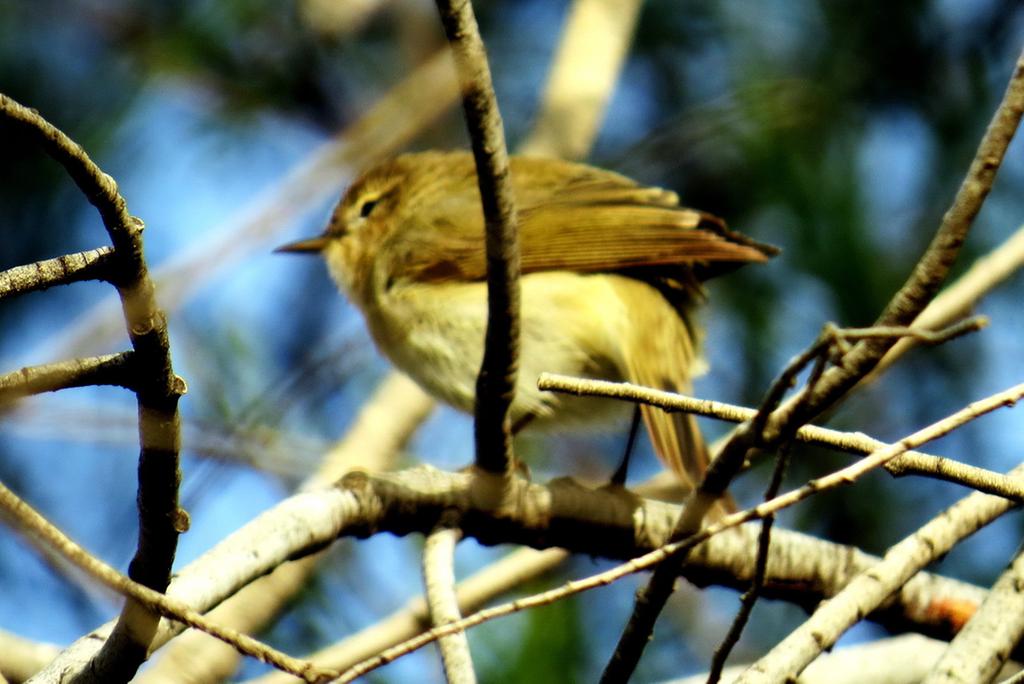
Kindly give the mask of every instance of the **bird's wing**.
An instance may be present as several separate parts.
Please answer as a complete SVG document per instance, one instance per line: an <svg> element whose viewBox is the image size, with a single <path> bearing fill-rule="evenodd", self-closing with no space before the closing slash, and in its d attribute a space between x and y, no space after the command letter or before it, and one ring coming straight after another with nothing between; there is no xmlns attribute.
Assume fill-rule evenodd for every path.
<svg viewBox="0 0 1024 684"><path fill-rule="evenodd" d="M766 261L776 250L728 230L721 220L705 213L678 206L676 195L670 191L641 186L624 176L580 164L550 160L512 158L512 176L519 218L521 269L524 274L541 271L612 272L638 268ZM442 196L414 220L429 223L437 229L403 231L403 271L413 280L436 282L485 279L486 275L482 213L477 192Z"/></svg>

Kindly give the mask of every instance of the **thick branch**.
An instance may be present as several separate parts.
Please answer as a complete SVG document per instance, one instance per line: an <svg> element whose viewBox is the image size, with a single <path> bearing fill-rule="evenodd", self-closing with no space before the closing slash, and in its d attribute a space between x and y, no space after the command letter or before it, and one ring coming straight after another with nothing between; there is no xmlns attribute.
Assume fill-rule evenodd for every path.
<svg viewBox="0 0 1024 684"><path fill-rule="evenodd" d="M388 533L394 534L429 533L450 510L463 510L461 530L485 544L514 543L540 548L561 547L575 553L624 560L659 549L668 540L680 507L605 490L589 490L565 480L546 486L514 480L512 495L500 511L474 509L474 476L465 473L451 474L424 467L373 477L358 472L345 477L339 488L303 493L283 501L226 538L199 559L177 572L167 596L190 605L198 613L207 611L288 560L302 557L329 544L338 537ZM862 551L775 527L769 556L763 595L812 607L878 560ZM985 596L981 588L922 572L898 592L884 610L873 616L898 629L910 627L948 638ZM757 526L741 526L695 547L683 575L697 585L718 584L740 589L748 585L754 573ZM40 682L55 682L109 633L109 625L80 640L38 678ZM155 648L180 631L180 626L164 622L153 644Z"/></svg>
<svg viewBox="0 0 1024 684"><path fill-rule="evenodd" d="M958 634L927 677L922 680L926 684L965 684L978 681L993 681L1024 634L1024 555L1018 551L1017 555L995 583L979 609Z"/></svg>
<svg viewBox="0 0 1024 684"><path fill-rule="evenodd" d="M513 460L509 411L514 397L518 365L519 327L519 250L516 212L502 122L493 89L486 53L469 0L436 0L448 40L451 44L462 89L464 110L475 160L486 228L488 316L483 363L477 380L475 421L476 463L483 471L502 475L509 474Z"/></svg>

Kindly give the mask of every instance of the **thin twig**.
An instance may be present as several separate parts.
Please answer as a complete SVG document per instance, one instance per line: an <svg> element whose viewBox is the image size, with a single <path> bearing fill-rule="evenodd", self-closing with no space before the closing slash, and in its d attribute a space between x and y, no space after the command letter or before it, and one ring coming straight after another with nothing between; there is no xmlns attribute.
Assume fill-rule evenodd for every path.
<svg viewBox="0 0 1024 684"><path fill-rule="evenodd" d="M69 388L93 385L110 385L134 389L134 384L137 374L133 362L133 352L123 352L115 354L81 359L77 359L24 368L0 377L0 410L18 399L29 395Z"/></svg>
<svg viewBox="0 0 1024 684"><path fill-rule="evenodd" d="M518 365L519 341L519 249L516 212L502 122L493 89L486 53L469 0L436 0L447 37L451 45L462 90L464 111L475 160L486 228L488 315L484 356L477 382L475 420L476 464L482 471L505 476L510 473L514 462L509 411L514 397Z"/></svg>
<svg viewBox="0 0 1024 684"><path fill-rule="evenodd" d="M648 404L669 411L682 411L729 422L740 423L753 419L758 412L753 409L711 400L700 399L635 385L545 373L538 378L539 389L585 396L598 396ZM914 451L910 451L887 463L885 469L895 476L920 475L939 479L1012 500L1024 504L1024 482L1006 475L951 459ZM861 433L852 433L811 425L804 425L796 432L796 440L827 447L849 453L866 454L883 447L885 443Z"/></svg>
<svg viewBox="0 0 1024 684"><path fill-rule="evenodd" d="M903 326L911 324L935 296L947 276L994 181L997 172L1024 113L1024 51L1015 65L1003 98L981 140L973 160L933 239L906 282L892 298L875 323L880 326ZM860 341L843 359L843 363L829 370L812 395L806 389L794 397L773 416L766 438L770 441L777 432L788 429L789 425L806 423L828 408L871 371L887 352L898 340L890 338Z"/></svg>
<svg viewBox="0 0 1024 684"><path fill-rule="evenodd" d="M54 286L89 280L108 280L112 274L111 270L113 250L110 246L95 249L44 260L32 264L14 267L0 273L0 299L14 295L47 289Z"/></svg>
<svg viewBox="0 0 1024 684"><path fill-rule="evenodd" d="M971 310L983 296L1003 282L1024 265L1024 227L1021 227L1002 243L987 254L979 258L952 284L936 296L924 311L914 319L913 327L917 329L934 329L948 325ZM880 362L862 382L869 382L917 344L911 337L901 340L889 350Z"/></svg>
<svg viewBox="0 0 1024 684"><path fill-rule="evenodd" d="M428 609L423 597L416 597L393 614L331 646L308 656L307 659L323 667L345 669L381 651L422 633L429 621ZM564 549L551 548L541 551L528 548L520 548L488 566L458 584L457 593L460 613L472 612L504 593L551 570L570 556ZM289 676L276 672L249 680L246 684L288 684L291 680Z"/></svg>
<svg viewBox="0 0 1024 684"><path fill-rule="evenodd" d="M715 651L709 670L707 684L716 684L720 681L725 664L732 650L738 642L764 586L771 541L771 531L776 517L772 514L762 519L758 542L758 551L754 575L750 587L740 598L740 608L720 646ZM766 502L778 495L791 454L788 444L779 450L771 480L763 498Z"/></svg>

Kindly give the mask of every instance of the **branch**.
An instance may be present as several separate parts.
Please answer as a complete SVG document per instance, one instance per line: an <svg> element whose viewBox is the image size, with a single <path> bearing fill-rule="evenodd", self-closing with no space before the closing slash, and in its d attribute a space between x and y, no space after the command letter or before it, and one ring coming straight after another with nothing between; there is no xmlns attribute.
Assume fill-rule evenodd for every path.
<svg viewBox="0 0 1024 684"><path fill-rule="evenodd" d="M425 587L431 622L435 626L441 626L462 618L455 589L454 556L455 547L461 536L458 530L450 527L442 527L426 537L423 554L423 571ZM450 684L474 684L476 680L468 640L464 631L440 638L438 644L444 666L445 680Z"/></svg>
<svg viewBox="0 0 1024 684"><path fill-rule="evenodd" d="M110 280L112 273L113 249L109 247L100 248L40 261L30 265L19 266L0 272L0 299L14 295L47 289L54 286L89 280Z"/></svg>
<svg viewBox="0 0 1024 684"><path fill-rule="evenodd" d="M768 515L762 521L758 541L758 550L754 576L749 589L740 596L740 607L726 635L718 648L714 652L706 684L717 684L721 679L724 666L732 650L738 642L764 586L771 540L771 530L775 521L775 515ZM790 458L790 449L782 448L778 455L771 479L763 498L768 501L777 496Z"/></svg>
<svg viewBox="0 0 1024 684"><path fill-rule="evenodd" d="M757 410L712 400L700 399L625 383L618 383L545 373L538 378L539 389L579 395L612 398L651 405L670 411L682 411L698 415L736 423L753 420ZM947 458L914 451L909 451L883 465L893 476L922 475L969 487L1024 504L1024 482L1017 478ZM867 454L884 447L885 443L860 433L851 433L805 424L797 430L795 437L801 441L828 447L849 453Z"/></svg>
<svg viewBox="0 0 1024 684"><path fill-rule="evenodd" d="M293 495L257 517L177 573L166 594L174 600L189 604L196 612L205 612L279 566L324 548L340 536L428 533L453 509L460 511L463 532L484 544L513 543L541 548L560 547L575 553L622 560L660 549L668 540L681 508L667 503L601 490L591 491L569 481L555 481L549 487L513 480L513 494L498 511L475 508L475 476L465 473L444 473L425 466L371 477L361 473L350 474L335 488ZM875 557L852 548L775 527L763 596L812 606L837 591L856 574L878 562ZM894 596L891 605L874 617L898 628L914 627L947 638L984 597L984 589L928 573L921 573ZM743 589L753 578L757 529L746 525L695 546L683 576L701 586L712 583ZM56 682L90 658L111 628L107 625L75 643L38 675L39 682ZM162 623L153 647L159 646L181 629L174 623Z"/></svg>
<svg viewBox="0 0 1024 684"><path fill-rule="evenodd" d="M989 192L999 168L1024 112L1024 52L1015 66L1003 98L981 141L968 171L934 238L918 262L907 281L893 297L877 320L876 325L899 326L910 325L936 294L955 260L976 216ZM841 364L829 370L811 394L809 388L801 391L774 414L764 436L766 444L770 444L776 436L810 420L831 406L872 369L898 340L894 338L862 341L843 357Z"/></svg>
<svg viewBox="0 0 1024 684"><path fill-rule="evenodd" d="M951 285L936 296L927 307L914 319L913 326L918 329L937 329L950 324L970 311L983 296L1000 284L1024 265L1024 227L1021 227L1004 242L987 254L979 258ZM869 382L917 344L917 340L910 338L900 340L887 353L864 381Z"/></svg>
<svg viewBox="0 0 1024 684"><path fill-rule="evenodd" d="M117 288L139 375L135 389L139 410L139 533L137 549L129 568L130 578L157 591L164 591L168 585L179 534L187 528L187 514L178 507L180 431L178 399L186 390L184 381L174 374L171 363L166 321L156 303L143 252L141 220L131 216L114 180L95 165L80 146L34 111L0 93L0 115L34 139L44 151L62 165L100 215L115 250L111 260L111 281ZM129 680L144 660L160 618L129 600L123 608L121 621L88 671L95 681Z"/></svg>
<svg viewBox="0 0 1024 684"><path fill-rule="evenodd" d="M24 368L0 377L0 409L4 409L16 400L29 395L91 385L108 385L134 389L137 375L132 352L121 353L82 359L77 359Z"/></svg>
<svg viewBox="0 0 1024 684"><path fill-rule="evenodd" d="M906 634L838 649L823 654L810 664L797 681L803 684L862 684L866 682L893 684L921 682L949 644L945 641L932 639L916 634ZM674 680L673 684L705 684L708 676L704 673ZM725 669L724 678L731 682L741 675L747 665L737 665Z"/></svg>
<svg viewBox="0 0 1024 684"><path fill-rule="evenodd" d="M436 0L446 35L451 45L462 90L465 116L474 155L486 229L488 313L484 356L476 387L475 427L476 465L484 472L506 476L512 472L513 456L509 413L514 396L518 366L519 328L519 249L516 212L502 122L494 94L485 49L479 33L470 0Z"/></svg>
<svg viewBox="0 0 1024 684"><path fill-rule="evenodd" d="M934 295L945 278L989 190L1024 110L1024 56L1023 52L1016 65L1005 94L980 144L974 160L934 238L908 280L892 299L876 322L878 326L902 326L910 324ZM755 431L753 423L745 423L728 440L714 460L691 498L696 505L689 506L679 526L680 535L696 528L714 497L721 494L743 467L748 453L753 448L770 449L785 441L800 427L833 405L868 373L896 342L896 338L883 337L861 341L841 357L837 365L822 374L769 415L754 419L760 424ZM653 626L654 618L671 592L673 567L665 566L656 571L649 587L656 594L649 609L639 609L633 613L638 621L645 613L644 624L629 647L637 660ZM678 558L670 565L677 565L686 559ZM630 672L636 667L634 662L625 669Z"/></svg>
<svg viewBox="0 0 1024 684"><path fill-rule="evenodd" d="M430 619L426 602L421 596L409 601L405 606L389 616L338 643L309 655L304 658L324 668L344 670L365 659L422 633ZM521 548L479 571L457 585L456 590L459 612L463 614L475 611L498 596L553 569L568 557L568 552L553 548L542 551L526 548ZM289 676L276 672L272 672L250 681L246 684L288 684L292 681Z"/></svg>
<svg viewBox="0 0 1024 684"><path fill-rule="evenodd" d="M974 681L993 681L1024 634L1024 594L1021 589L1024 585L1024 555L1018 552L1010 565L994 584L984 602L950 644L927 677L921 680L926 684L951 684Z"/></svg>
<svg viewBox="0 0 1024 684"><path fill-rule="evenodd" d="M403 447L435 405L408 377L395 372L383 380L373 394L363 405L344 438L326 453L317 470L300 487L300 491L309 491L330 486L349 469L360 468L373 472L391 469ZM322 554L314 554L280 566L273 572L248 584L237 594L218 606L210 615L211 620L245 633L257 633L266 628L309 583L310 579L319 568ZM238 668L239 653L225 643L205 636L202 632L192 631L181 635L172 642L155 663L136 677L137 683L179 681L217 681L229 677ZM175 635L162 630L163 636L158 636L158 643Z"/></svg>
<svg viewBox="0 0 1024 684"><path fill-rule="evenodd" d="M829 649L845 631L877 606L924 567L949 551L955 544L1012 508L1009 501L979 493L973 493L942 513L913 534L891 548L879 565L853 580L841 593L824 604L805 622L764 657L750 667L737 681L743 684L758 682L775 682L800 673L821 651ZM1024 474L1024 465L1010 471L1016 475Z"/></svg>
<svg viewBox="0 0 1024 684"><path fill-rule="evenodd" d="M312 683L324 681L335 674L290 657L238 632L218 626L184 604L132 580L89 553L65 535L0 482L0 507L18 523L20 530L37 536L77 567L102 584L128 598L145 610L178 621L230 643L239 650Z"/></svg>

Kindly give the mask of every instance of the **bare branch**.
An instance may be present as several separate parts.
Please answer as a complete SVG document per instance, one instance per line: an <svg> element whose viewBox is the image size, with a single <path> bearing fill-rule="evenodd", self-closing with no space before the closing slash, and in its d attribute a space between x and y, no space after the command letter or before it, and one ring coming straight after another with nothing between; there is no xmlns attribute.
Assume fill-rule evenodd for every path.
<svg viewBox="0 0 1024 684"><path fill-rule="evenodd" d="M713 656L707 679L707 684L716 684L720 681L725 664L732 650L738 642L764 586L771 541L771 530L775 520L775 515L768 515L761 521L761 530L758 537L758 549L754 577L748 590L741 595L740 607L725 637ZM771 480L763 498L768 501L777 496L790 456L790 451L787 444L780 451L777 457Z"/></svg>
<svg viewBox="0 0 1024 684"><path fill-rule="evenodd" d="M398 454L434 406L433 401L406 376L394 372L382 381L372 396L365 402L345 437L326 453L316 472L299 488L302 492L329 486L350 469L359 468L374 472L392 469ZM314 554L278 567L274 572L254 580L210 613L210 619L245 633L256 633L265 628L309 582L319 567L322 554ZM226 678L237 669L239 656L237 651L223 642L210 638L199 632L188 632L173 640L160 659L136 677L139 684L185 680L194 681L215 681ZM155 641L158 645L177 633L163 628Z"/></svg>
<svg viewBox="0 0 1024 684"><path fill-rule="evenodd" d="M455 589L454 556L455 547L461 536L458 530L450 527L442 527L426 537L423 554L423 571L426 595L432 624L439 627L462 618ZM441 637L438 643L443 662L446 681L450 684L473 684L476 680L468 640L464 631Z"/></svg>
<svg viewBox="0 0 1024 684"><path fill-rule="evenodd" d="M974 615L957 635L927 677L922 680L926 684L950 684L993 680L1007 660L1024 633L1024 594L1021 590L1024 585L1024 555L1019 551L1009 566L994 584L985 600Z"/></svg>
<svg viewBox="0 0 1024 684"><path fill-rule="evenodd" d="M159 592L167 589L179 535L187 526L187 514L178 507L180 431L178 399L186 390L184 381L173 373L165 318L156 303L143 252L141 220L131 216L114 180L97 167L79 145L37 113L0 93L0 115L24 131L66 170L86 197L97 208L113 245L110 279L118 290L138 372L135 388L139 410L139 541L129 572L132 579ZM122 619L88 671L91 681L128 680L145 658L160 618L129 600L122 611Z"/></svg>
<svg viewBox="0 0 1024 684"><path fill-rule="evenodd" d="M177 572L167 595L203 613L284 563L329 545L340 535L363 536L372 532L397 534L430 533L445 511L460 510L463 532L485 544L513 542L538 547L559 546L576 553L626 560L659 549L668 541L680 509L675 505L602 490L589 490L567 481L556 481L547 487L515 480L513 495L499 512L475 508L474 475L466 473L445 473L426 467L371 477L358 473L347 476L337 488L299 494L286 499L230 535L197 560ZM836 592L854 575L876 563L878 559L855 549L776 527L768 561L764 596L811 605ZM900 625L910 625L947 637L984 597L983 589L923 572L893 597L893 604L878 618ZM702 585L714 583L742 589L753 578L757 530L747 526L716 536L695 547L683 575ZM109 626L78 641L38 676L41 682L55 681L95 652L95 643L109 634ZM388 635L377 633L347 650L349 656L376 652ZM179 631L178 625L164 622L153 645L159 645ZM485 600L482 586L467 587L467 600Z"/></svg>
<svg viewBox="0 0 1024 684"><path fill-rule="evenodd" d="M475 160L486 228L488 315L484 356L477 382L475 419L476 465L484 472L505 476L511 473L513 459L509 411L513 400L518 366L519 338L519 249L516 212L502 122L495 98L485 49L480 36L470 0L436 0L445 31L452 48L463 96L463 105Z"/></svg>
<svg viewBox="0 0 1024 684"><path fill-rule="evenodd" d="M5 408L18 399L29 395L91 385L111 385L133 389L138 374L133 361L133 352L121 352L121 353L89 358L64 361L38 366L24 368L0 377L0 409Z"/></svg>
<svg viewBox="0 0 1024 684"><path fill-rule="evenodd" d="M893 297L877 320L876 325L910 325L936 295L957 256L974 220L990 190L1001 162L1019 124L1024 108L1024 52L1015 66L1004 96L980 143L970 167L934 238L907 281ZM794 424L802 424L830 406L874 367L897 340L896 339L865 340L844 356L842 364L830 370L811 396L806 389L780 409L772 419L768 438Z"/></svg>
<svg viewBox="0 0 1024 684"><path fill-rule="evenodd" d="M745 672L737 681L746 684L757 682L774 682L799 673L819 654L830 647L851 626L872 610L925 566L948 552L953 545L1011 509L1010 501L979 493L973 493L942 513L913 534L891 548L879 565L855 579L841 593L824 604L802 625ZM1011 472L1018 475L1024 474L1024 465Z"/></svg>
<svg viewBox="0 0 1024 684"><path fill-rule="evenodd" d="M712 400L700 399L625 383L617 383L545 373L538 378L538 388L545 390L563 392L584 396L598 396L648 404L670 411L681 411L736 423L752 420L757 415L757 410ZM914 451L909 451L885 464L885 469L895 476L922 475L970 487L976 490L1024 503L1024 482L1006 475L951 459ZM885 443L861 433L851 433L805 424L796 433L796 439L850 453L866 454L884 447Z"/></svg>
<svg viewBox="0 0 1024 684"><path fill-rule="evenodd" d="M957 279L951 286L939 293L923 312L914 319L913 327L917 329L935 329L948 325L971 310L983 296L1003 282L1024 265L1024 227L1021 227L1003 243L987 254L977 259L966 272ZM902 339L892 347L864 381L869 382L916 345L916 339Z"/></svg>
<svg viewBox="0 0 1024 684"><path fill-rule="evenodd" d="M19 266L0 272L0 299L14 295L47 289L54 286L89 280L109 280L112 275L113 250L110 246L100 248L40 261L29 265Z"/></svg>

